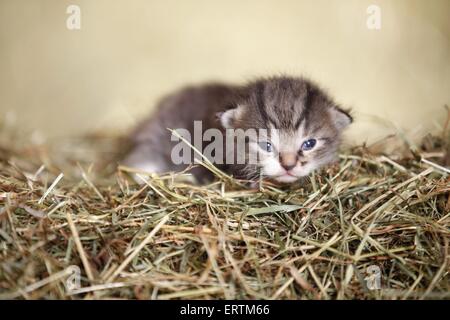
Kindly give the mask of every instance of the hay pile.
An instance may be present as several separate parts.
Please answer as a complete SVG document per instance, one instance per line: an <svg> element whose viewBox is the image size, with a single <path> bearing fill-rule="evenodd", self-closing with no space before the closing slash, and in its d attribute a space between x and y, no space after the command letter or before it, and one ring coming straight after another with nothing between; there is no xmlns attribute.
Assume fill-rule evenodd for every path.
<svg viewBox="0 0 450 320"><path fill-rule="evenodd" d="M248 189L225 175L209 186L193 186L179 182L172 176L151 176L143 187L132 183L125 168L117 169L114 150L119 140L97 137L59 143L32 144L2 131L0 149L0 298L41 299L186 299L450 299L449 263L450 189L449 169L444 168L450 141L448 136L428 138L420 148L409 148L402 158L390 158L373 152L365 147L356 148L341 155L339 164L326 169L300 184L286 187L265 183L257 190ZM372 290L377 282L368 280L368 266L381 271L380 290ZM81 277L78 288L76 274L79 269Z"/></svg>

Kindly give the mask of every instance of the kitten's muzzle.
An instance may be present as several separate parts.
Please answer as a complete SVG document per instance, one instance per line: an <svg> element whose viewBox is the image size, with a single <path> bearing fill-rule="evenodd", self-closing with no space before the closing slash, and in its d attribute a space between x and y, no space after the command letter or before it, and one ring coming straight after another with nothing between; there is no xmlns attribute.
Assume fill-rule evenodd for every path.
<svg viewBox="0 0 450 320"><path fill-rule="evenodd" d="M280 163L283 168L287 171L289 171L293 169L297 164L298 159L298 155L294 153L280 153L279 158Z"/></svg>

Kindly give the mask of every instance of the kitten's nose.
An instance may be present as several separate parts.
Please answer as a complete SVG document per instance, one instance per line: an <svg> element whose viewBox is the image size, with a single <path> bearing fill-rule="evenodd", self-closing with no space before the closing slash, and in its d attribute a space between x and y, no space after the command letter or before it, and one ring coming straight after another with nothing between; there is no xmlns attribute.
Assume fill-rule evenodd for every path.
<svg viewBox="0 0 450 320"><path fill-rule="evenodd" d="M280 163L283 168L287 171L291 170L292 169L296 166L297 162L298 159L296 154L292 153L281 153L280 156Z"/></svg>

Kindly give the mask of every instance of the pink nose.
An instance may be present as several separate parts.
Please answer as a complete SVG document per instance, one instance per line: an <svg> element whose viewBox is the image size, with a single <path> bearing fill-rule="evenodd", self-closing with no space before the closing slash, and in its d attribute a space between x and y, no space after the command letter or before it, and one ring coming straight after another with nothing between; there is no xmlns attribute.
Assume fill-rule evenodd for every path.
<svg viewBox="0 0 450 320"><path fill-rule="evenodd" d="M290 153L281 153L279 159L281 165L284 169L288 171L292 169L296 166L298 158L296 154Z"/></svg>
<svg viewBox="0 0 450 320"><path fill-rule="evenodd" d="M287 171L289 171L295 167L295 164L291 165L289 165L281 163L281 166Z"/></svg>

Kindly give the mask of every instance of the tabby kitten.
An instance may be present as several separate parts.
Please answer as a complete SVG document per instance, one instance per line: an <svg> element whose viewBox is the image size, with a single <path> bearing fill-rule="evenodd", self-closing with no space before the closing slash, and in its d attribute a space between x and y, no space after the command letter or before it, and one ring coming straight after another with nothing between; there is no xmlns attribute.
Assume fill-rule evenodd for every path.
<svg viewBox="0 0 450 320"><path fill-rule="evenodd" d="M211 129L221 133L226 137L237 130L242 131L257 130L257 136L246 136L244 148L238 145L225 146L216 149L213 159L217 167L241 179L255 180L261 177L284 183L291 183L334 160L341 141L341 132L352 123L352 118L347 111L342 110L327 94L310 81L302 78L282 76L259 79L242 86L223 84L210 84L187 88L168 96L161 101L155 113L136 128L131 136L133 148L124 161L125 165L149 172L158 173L184 170L189 164L174 161L174 147L180 143L167 128L184 130L184 137L196 139L199 133L195 121L201 121L201 135ZM211 179L211 173L199 165L191 170L198 180L202 181ZM231 152L237 154L244 153L244 162L228 161L227 155ZM203 140L195 146L204 150L210 141ZM249 157L255 153L257 157Z"/></svg>

